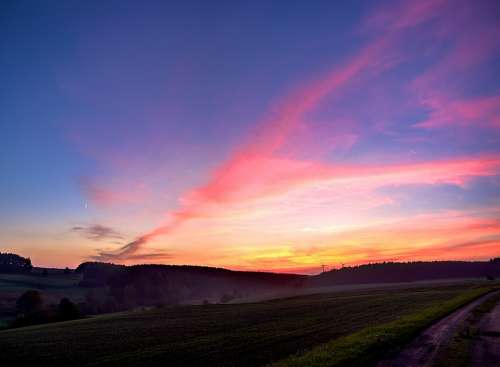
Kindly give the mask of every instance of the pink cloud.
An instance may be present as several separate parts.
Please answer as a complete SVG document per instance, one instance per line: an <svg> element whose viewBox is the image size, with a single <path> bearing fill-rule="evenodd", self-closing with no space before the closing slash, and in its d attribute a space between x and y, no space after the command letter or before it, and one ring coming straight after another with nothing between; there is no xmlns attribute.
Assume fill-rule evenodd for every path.
<svg viewBox="0 0 500 367"><path fill-rule="evenodd" d="M110 188L97 184L97 183L85 178L81 178L77 182L87 198L93 203L99 206L103 206L104 207L114 205L135 204L144 202L149 195L149 192L145 184L140 183L134 183L131 185L126 186L122 185L114 185Z"/></svg>
<svg viewBox="0 0 500 367"><path fill-rule="evenodd" d="M167 223L146 233L114 252L109 252L98 254L103 260L114 259L123 260L135 254L150 240L173 231L186 222L209 215L207 207L217 205L220 209L225 205L253 200L269 196L280 195L292 189L306 185L329 180L341 182L358 180L370 187L393 184L425 183L429 184L446 183L464 184L472 177L498 174L500 157L481 157L450 160L438 162L407 163L396 165L332 165L283 157L283 152L290 142L291 135L303 125L306 115L315 109L325 96L337 94L345 86L364 77L376 75L395 64L386 62L386 56L400 38L403 30L423 23L441 14L447 2L427 0L400 7L398 11L390 13L390 21L380 37L366 46L339 68L335 69L314 83L291 94L273 109L270 117L259 123L247 142L228 159L213 171L205 184L186 192L182 197L180 208L170 213ZM484 108L484 103L479 106L457 107L457 113L470 116L479 108ZM357 138L345 139L346 147L354 144Z"/></svg>
<svg viewBox="0 0 500 367"><path fill-rule="evenodd" d="M206 184L184 195L184 202L189 203L171 214L172 220L166 225L157 228L133 241L115 253L101 253L103 259L122 259L136 252L140 247L151 239L171 231L184 222L202 215L203 206L208 203L215 202L224 202L234 197L258 195L261 191L271 192L291 183L304 180L309 174L323 170L312 163L292 162L273 158L286 143L287 139L294 130L301 125L303 116L315 107L323 97L341 87L366 70L377 68L375 61L391 41L389 37L383 37L364 48L341 68L333 71L317 82L292 94L274 110L271 117L259 124L251 139L228 160L215 170ZM265 179L253 179L264 174Z"/></svg>
<svg viewBox="0 0 500 367"><path fill-rule="evenodd" d="M409 163L394 165L353 165L334 168L335 179L345 180L348 179L356 179L373 184L373 187L378 187L386 185L425 184L436 184L451 183L459 185L463 185L472 178L482 176L490 176L498 174L500 167L500 156L483 156L475 158L460 158L430 162L414 163Z"/></svg>
<svg viewBox="0 0 500 367"><path fill-rule="evenodd" d="M329 148L332 150L345 150L349 149L357 143L359 139L359 135L351 133L347 133L336 136L332 139L330 145L329 143Z"/></svg>
<svg viewBox="0 0 500 367"><path fill-rule="evenodd" d="M431 110L427 119L415 125L416 127L427 128L433 128L444 127L450 125L466 126L471 125L478 127L500 128L500 96L480 97L458 100L450 100L443 96L435 97L424 102Z"/></svg>
<svg viewBox="0 0 500 367"><path fill-rule="evenodd" d="M207 211L206 206L216 204L220 206L268 197L275 195L282 195L288 191L299 187L328 181L331 185L354 182L365 191L388 185L425 184L439 184L450 183L462 186L475 177L497 175L500 171L500 156L484 156L477 158L454 159L434 162L410 163L395 165L335 165L274 159L261 159L247 160L239 165L227 167L227 171L219 171L207 185L186 194L181 208L171 214L171 219L167 224L154 229L114 252L104 252L97 256L102 260L123 260L134 254L147 242L161 235L168 234L187 221L211 215Z"/></svg>
<svg viewBox="0 0 500 367"><path fill-rule="evenodd" d="M457 15L449 15L442 19L441 26L447 29L441 35L438 28L432 34L439 39L437 43L447 50L437 63L416 78L412 83L411 87L416 91L429 93L433 90L439 90L448 85L456 85L454 82L465 74L472 68L476 67L489 59L495 55L500 45L500 26L495 19L490 20L482 16L476 18L474 3L466 3ZM441 43L444 42L451 42L451 46L444 47ZM469 30L466 32L461 31L465 28Z"/></svg>
<svg viewBox="0 0 500 367"><path fill-rule="evenodd" d="M437 128L451 125L496 128L500 127L500 95L486 95L466 96L464 92L468 86L469 80L475 81L477 72L482 65L494 58L500 46L500 27L496 18L483 14L483 9L472 3L461 3L455 15L449 15L443 18L441 26L445 31L440 33L436 30L437 44L447 50L437 63L413 80L411 87L421 105L429 111L426 119L415 125L421 128ZM443 42L447 42L445 48Z"/></svg>
<svg viewBox="0 0 500 367"><path fill-rule="evenodd" d="M422 1L410 2L401 1L397 2L389 2L380 7L366 17L363 28L370 31L376 30L391 31L414 27L437 17L447 10L451 3L447 0L420 0Z"/></svg>

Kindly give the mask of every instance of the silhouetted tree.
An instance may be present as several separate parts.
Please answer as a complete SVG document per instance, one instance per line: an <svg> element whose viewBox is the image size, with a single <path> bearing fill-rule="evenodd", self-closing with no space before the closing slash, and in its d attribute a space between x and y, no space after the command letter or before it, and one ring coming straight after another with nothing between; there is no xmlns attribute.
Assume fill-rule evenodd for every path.
<svg viewBox="0 0 500 367"><path fill-rule="evenodd" d="M43 306L43 300L41 295L39 291L33 290L28 290L20 296L16 303L16 308L18 315L16 319L12 322L11 327L19 327L32 325L44 323L49 321L49 317L46 311Z"/></svg>
<svg viewBox="0 0 500 367"><path fill-rule="evenodd" d="M67 320L71 320L79 318L81 315L77 306L67 298L62 298L58 306L58 319L63 321Z"/></svg>
<svg viewBox="0 0 500 367"><path fill-rule="evenodd" d="M43 304L43 300L41 295L39 291L33 290L28 290L20 296L16 303L16 309L19 314L26 315L30 315L38 312L42 310Z"/></svg>
<svg viewBox="0 0 500 367"><path fill-rule="evenodd" d="M71 272L71 271L67 266L64 270L64 274L70 274Z"/></svg>
<svg viewBox="0 0 500 367"><path fill-rule="evenodd" d="M0 253L0 273L24 273L29 272L33 269L30 259L22 257L16 254L10 253Z"/></svg>

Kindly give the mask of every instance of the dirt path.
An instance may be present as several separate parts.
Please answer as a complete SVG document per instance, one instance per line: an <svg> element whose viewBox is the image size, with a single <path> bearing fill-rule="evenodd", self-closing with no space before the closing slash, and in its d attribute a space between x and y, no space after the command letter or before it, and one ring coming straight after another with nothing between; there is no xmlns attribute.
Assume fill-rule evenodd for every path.
<svg viewBox="0 0 500 367"><path fill-rule="evenodd" d="M499 293L497 291L483 296L463 307L439 321L424 331L419 336L397 355L393 358L380 361L376 366L379 367L421 367L432 366L436 356L440 350L445 347L450 339L466 319L472 309L491 297ZM500 322L499 314L495 322ZM500 312L498 305L495 311Z"/></svg>
<svg viewBox="0 0 500 367"><path fill-rule="evenodd" d="M476 338L474 343L472 357L472 366L483 367L496 366L500 366L500 303L498 303L489 314L484 317L480 322L478 326L478 331L479 337Z"/></svg>

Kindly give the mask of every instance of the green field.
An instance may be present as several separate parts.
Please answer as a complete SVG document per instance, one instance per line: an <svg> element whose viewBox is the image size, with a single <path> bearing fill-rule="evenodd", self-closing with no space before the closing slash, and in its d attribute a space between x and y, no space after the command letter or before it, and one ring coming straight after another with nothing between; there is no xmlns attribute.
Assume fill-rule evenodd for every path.
<svg viewBox="0 0 500 367"><path fill-rule="evenodd" d="M374 326L390 323L403 317L413 317L424 314L429 315L429 310L449 312L451 299L455 307L487 289L469 283L457 285L360 290L303 296L257 303L220 305L189 306L98 316L82 320L0 331L0 354L7 365L23 362L51 366L69 365L74 366L179 366L250 366L263 365L305 352L325 343L340 340L349 335ZM432 318L439 317L439 312L431 313Z"/></svg>
<svg viewBox="0 0 500 367"><path fill-rule="evenodd" d="M406 315L390 322L364 328L359 331L317 346L306 352L293 355L272 365L272 367L350 367L371 365L383 356L397 351L415 338L422 330L431 325L436 321L487 292L492 288L486 287L485 288L471 289L447 300L426 308L421 311ZM454 366L456 364L445 364Z"/></svg>

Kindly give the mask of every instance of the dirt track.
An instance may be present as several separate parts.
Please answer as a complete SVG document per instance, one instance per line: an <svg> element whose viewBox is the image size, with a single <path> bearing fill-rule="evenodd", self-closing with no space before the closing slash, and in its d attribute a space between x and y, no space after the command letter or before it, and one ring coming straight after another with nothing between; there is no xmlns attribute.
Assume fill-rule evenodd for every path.
<svg viewBox="0 0 500 367"><path fill-rule="evenodd" d="M499 293L497 291L483 296L456 311L433 325L427 329L397 355L393 358L380 361L376 366L379 367L421 367L432 366L438 353L445 347L450 339L466 319L472 309L491 297ZM493 359L496 353L500 353L500 338L491 336L485 336L481 347L477 347L474 359L478 364L474 363L473 366L498 366L498 362L494 364L488 364L487 359ZM484 321L484 330L500 331L500 305L497 305Z"/></svg>
<svg viewBox="0 0 500 367"><path fill-rule="evenodd" d="M478 326L479 332L478 331L479 336L475 340L472 357L472 366L500 366L500 302L494 308L488 315L481 320Z"/></svg>

